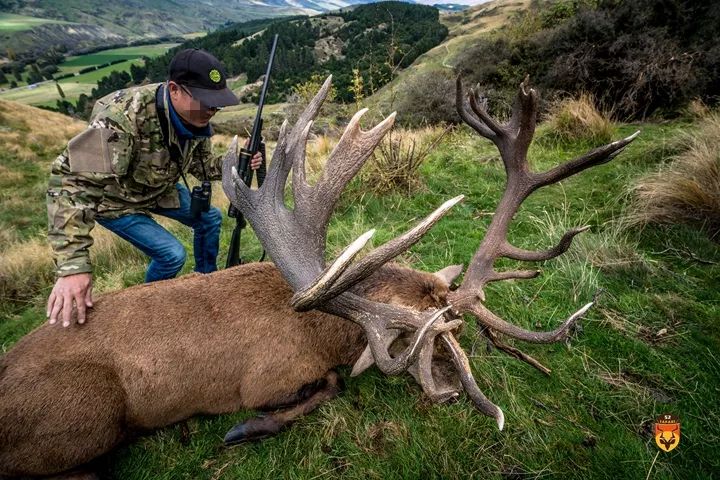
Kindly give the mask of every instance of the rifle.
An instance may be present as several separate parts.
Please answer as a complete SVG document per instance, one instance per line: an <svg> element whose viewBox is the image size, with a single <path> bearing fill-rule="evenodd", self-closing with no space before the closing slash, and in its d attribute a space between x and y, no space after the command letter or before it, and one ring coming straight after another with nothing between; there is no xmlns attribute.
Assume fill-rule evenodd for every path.
<svg viewBox="0 0 720 480"><path fill-rule="evenodd" d="M255 120L247 148L240 148L238 174L245 184L250 188L254 171L250 167L250 160L260 150L264 160L258 169L257 178L258 186L262 186L266 173L264 145L261 134L263 121L262 113L274 58L278 38L278 34L275 34L272 45L262 88ZM231 204L228 211L228 217L236 219L236 225L233 231L226 264L226 268L244 263L240 255L240 238L242 229L247 225L243 214ZM260 262L266 256L264 250Z"/></svg>

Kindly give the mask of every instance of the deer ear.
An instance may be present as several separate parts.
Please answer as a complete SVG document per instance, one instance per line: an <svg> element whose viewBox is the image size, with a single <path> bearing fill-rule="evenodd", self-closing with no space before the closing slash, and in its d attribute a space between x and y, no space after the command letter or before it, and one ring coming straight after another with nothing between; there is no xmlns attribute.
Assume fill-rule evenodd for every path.
<svg viewBox="0 0 720 480"><path fill-rule="evenodd" d="M463 267L462 263L457 265L452 265L444 268L434 273L434 275L447 284L449 287L455 279L462 273Z"/></svg>

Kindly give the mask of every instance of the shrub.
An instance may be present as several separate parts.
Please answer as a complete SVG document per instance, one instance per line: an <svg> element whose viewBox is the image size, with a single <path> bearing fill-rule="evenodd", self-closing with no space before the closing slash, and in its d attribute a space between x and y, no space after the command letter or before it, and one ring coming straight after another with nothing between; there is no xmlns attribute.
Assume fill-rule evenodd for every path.
<svg viewBox="0 0 720 480"><path fill-rule="evenodd" d="M580 141L585 141L595 146L611 142L614 131L614 126L608 115L600 111L596 108L593 96L584 92L577 99L566 99L556 103L551 107L545 123L540 129L538 137L540 141L549 139L561 143Z"/></svg>
<svg viewBox="0 0 720 480"><path fill-rule="evenodd" d="M633 188L634 202L630 216L631 225L684 223L696 226L704 230L716 241L720 240L720 115L714 114L702 122L697 133L687 136L687 149L668 164L661 166L658 171L639 180Z"/></svg>
<svg viewBox="0 0 720 480"><path fill-rule="evenodd" d="M450 129L426 128L421 130L415 130L393 129L387 134L378 147L362 172L360 181L364 188L380 195L397 192L409 196L422 185L419 169L425 159Z"/></svg>
<svg viewBox="0 0 720 480"><path fill-rule="evenodd" d="M455 124L460 122L455 106L455 80L451 72L447 70L434 70L415 77L404 89L397 105L399 123L405 126L417 126L434 125L442 123L451 123Z"/></svg>

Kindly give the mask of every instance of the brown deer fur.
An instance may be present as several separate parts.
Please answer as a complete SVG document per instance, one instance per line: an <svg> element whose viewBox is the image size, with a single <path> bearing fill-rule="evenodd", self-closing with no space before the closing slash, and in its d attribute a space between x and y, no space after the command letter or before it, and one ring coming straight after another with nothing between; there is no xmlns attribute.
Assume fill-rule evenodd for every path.
<svg viewBox="0 0 720 480"><path fill-rule="evenodd" d="M366 345L362 328L352 322L316 311L297 313L288 304L293 293L272 263L253 263L207 275L193 274L177 279L133 287L101 296L90 311L87 324L62 328L45 324L24 337L0 361L0 475L47 475L66 471L86 463L113 448L133 433L162 427L198 414L221 414L245 408L266 408L294 402L301 387L324 378L333 367L354 363ZM375 300L424 309L445 305L449 284L438 276L388 264L353 289Z"/></svg>

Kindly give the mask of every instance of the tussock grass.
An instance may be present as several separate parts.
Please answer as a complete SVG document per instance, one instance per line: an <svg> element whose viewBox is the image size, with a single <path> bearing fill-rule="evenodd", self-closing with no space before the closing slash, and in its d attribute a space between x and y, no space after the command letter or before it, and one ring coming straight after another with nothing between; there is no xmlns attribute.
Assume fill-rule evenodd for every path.
<svg viewBox="0 0 720 480"><path fill-rule="evenodd" d="M720 114L713 114L702 121L696 132L686 135L686 150L669 163L663 165L655 172L643 177L637 181L632 189L634 204L628 219L631 224L641 226L648 224L674 224L681 223L693 225L705 231L714 239L720 239Z"/></svg>
<svg viewBox="0 0 720 480"><path fill-rule="evenodd" d="M305 168L307 177L311 181L317 178L322 172L329 157L339 140L339 137L324 135L316 135L309 140L306 151Z"/></svg>
<svg viewBox="0 0 720 480"><path fill-rule="evenodd" d="M577 98L565 99L551 106L550 111L538 133L538 140L564 143L582 141L597 146L611 142L615 127L608 114L602 112L596 107L594 98L589 94L582 94Z"/></svg>
<svg viewBox="0 0 720 480"><path fill-rule="evenodd" d="M448 130L444 128L434 127L427 127L419 130L409 130L400 128L392 129L385 137L377 148L363 170L360 179L363 188L376 194L400 193L405 195L409 195L420 188L422 184L419 169L423 162L442 139Z"/></svg>
<svg viewBox="0 0 720 480"><path fill-rule="evenodd" d="M690 119L695 120L700 120L704 119L708 117L712 114L712 111L708 105L703 102L699 97L690 101L687 105L684 110L684 115Z"/></svg>

